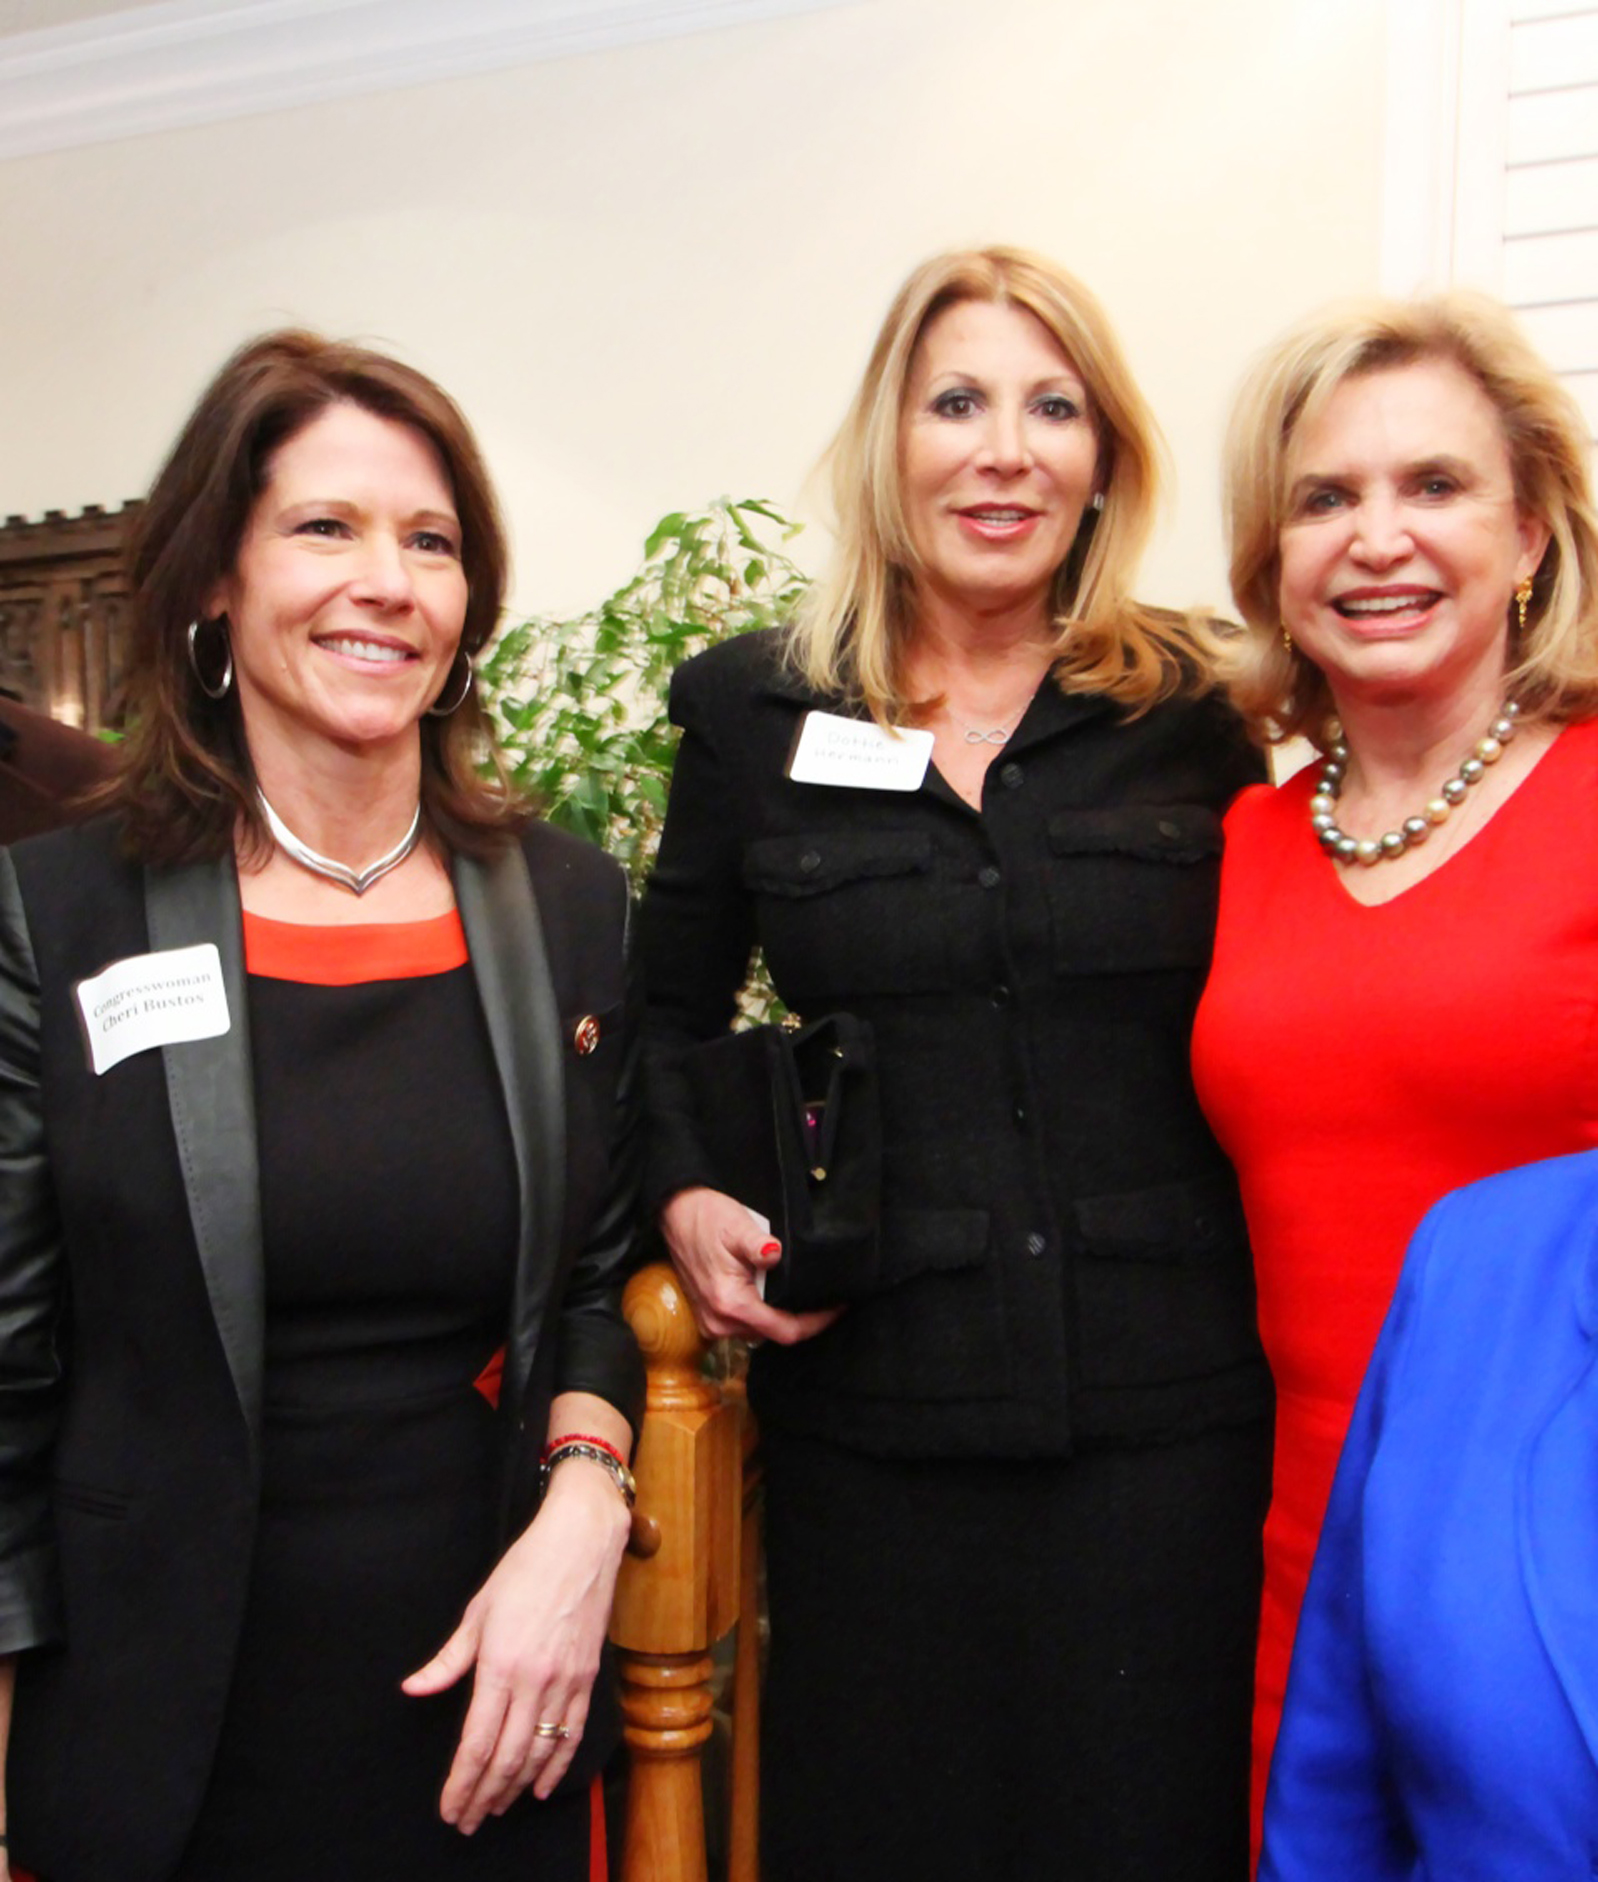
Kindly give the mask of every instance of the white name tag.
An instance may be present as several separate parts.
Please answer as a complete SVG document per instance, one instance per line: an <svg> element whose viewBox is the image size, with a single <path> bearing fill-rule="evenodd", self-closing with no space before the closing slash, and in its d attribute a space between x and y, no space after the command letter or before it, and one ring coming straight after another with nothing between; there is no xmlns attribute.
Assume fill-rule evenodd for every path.
<svg viewBox="0 0 1598 1882"><path fill-rule="evenodd" d="M787 773L793 781L810 784L904 791L919 790L932 755L935 736L930 731L915 729L888 731L873 722L810 710L803 721Z"/></svg>
<svg viewBox="0 0 1598 1882"><path fill-rule="evenodd" d="M153 952L115 962L98 975L80 982L76 990L95 1074L102 1075L129 1056L154 1047L220 1036L229 1030L230 1022L218 948L210 942L189 947Z"/></svg>

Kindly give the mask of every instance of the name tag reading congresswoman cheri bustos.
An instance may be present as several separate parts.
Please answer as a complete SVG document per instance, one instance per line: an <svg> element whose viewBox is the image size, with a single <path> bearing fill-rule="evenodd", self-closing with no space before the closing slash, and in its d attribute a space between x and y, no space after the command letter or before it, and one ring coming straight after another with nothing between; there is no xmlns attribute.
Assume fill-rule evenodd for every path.
<svg viewBox="0 0 1598 1882"><path fill-rule="evenodd" d="M886 730L874 722L810 710L803 721L788 768L789 779L800 783L909 792L921 788L935 743L933 732L917 729Z"/></svg>
<svg viewBox="0 0 1598 1882"><path fill-rule="evenodd" d="M218 948L210 943L148 953L116 961L96 976L79 982L76 992L95 1075L102 1075L128 1057L150 1048L216 1037L229 1032L230 1020Z"/></svg>

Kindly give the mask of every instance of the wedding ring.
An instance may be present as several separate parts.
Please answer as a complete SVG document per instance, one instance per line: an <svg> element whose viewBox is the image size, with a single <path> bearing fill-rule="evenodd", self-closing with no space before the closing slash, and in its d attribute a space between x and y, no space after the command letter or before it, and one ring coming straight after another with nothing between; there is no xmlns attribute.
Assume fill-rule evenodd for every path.
<svg viewBox="0 0 1598 1882"><path fill-rule="evenodd" d="M534 1737L549 1739L564 1740L572 1737L571 1728L562 1722L548 1722L540 1721L534 1727Z"/></svg>

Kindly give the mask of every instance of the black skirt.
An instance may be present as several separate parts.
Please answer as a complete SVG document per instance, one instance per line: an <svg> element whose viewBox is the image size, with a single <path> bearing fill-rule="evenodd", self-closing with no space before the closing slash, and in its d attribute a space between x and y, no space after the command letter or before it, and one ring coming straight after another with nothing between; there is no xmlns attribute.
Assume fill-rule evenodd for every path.
<svg viewBox="0 0 1598 1882"><path fill-rule="evenodd" d="M876 1459L779 1431L766 1433L767 1554L772 1637L762 1741L762 1882L1248 1882L1249 1723L1261 1570L1260 1533L1269 1488L1269 1427L1260 1423L1209 1431L1170 1445L1097 1450L1066 1459L928 1462Z"/></svg>

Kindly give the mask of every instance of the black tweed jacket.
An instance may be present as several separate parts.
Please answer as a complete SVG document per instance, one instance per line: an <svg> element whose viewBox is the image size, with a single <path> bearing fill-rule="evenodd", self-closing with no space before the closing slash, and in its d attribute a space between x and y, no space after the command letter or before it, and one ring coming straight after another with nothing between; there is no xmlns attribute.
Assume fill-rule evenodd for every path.
<svg viewBox="0 0 1598 1882"><path fill-rule="evenodd" d="M884 1111L883 1288L810 1343L758 1352L750 1387L763 1418L885 1455L1060 1455L1083 1443L1147 1442L1268 1413L1271 1386L1256 1334L1249 1251L1234 1179L1200 1112L1189 1077L1188 1034L1212 949L1224 809L1263 769L1232 713L1215 697L1171 701L1133 719L1106 701L1043 686L988 776L980 815L931 771L915 793L793 784L784 769L806 710L838 706L810 695L781 668L774 634L750 634L687 662L674 679L671 712L683 732L661 855L641 913L651 1145L646 1191L653 1199L710 1177L679 1068L683 1051L725 1029L756 942L786 1003L807 1020L841 1008L866 1018L876 1032Z"/></svg>

